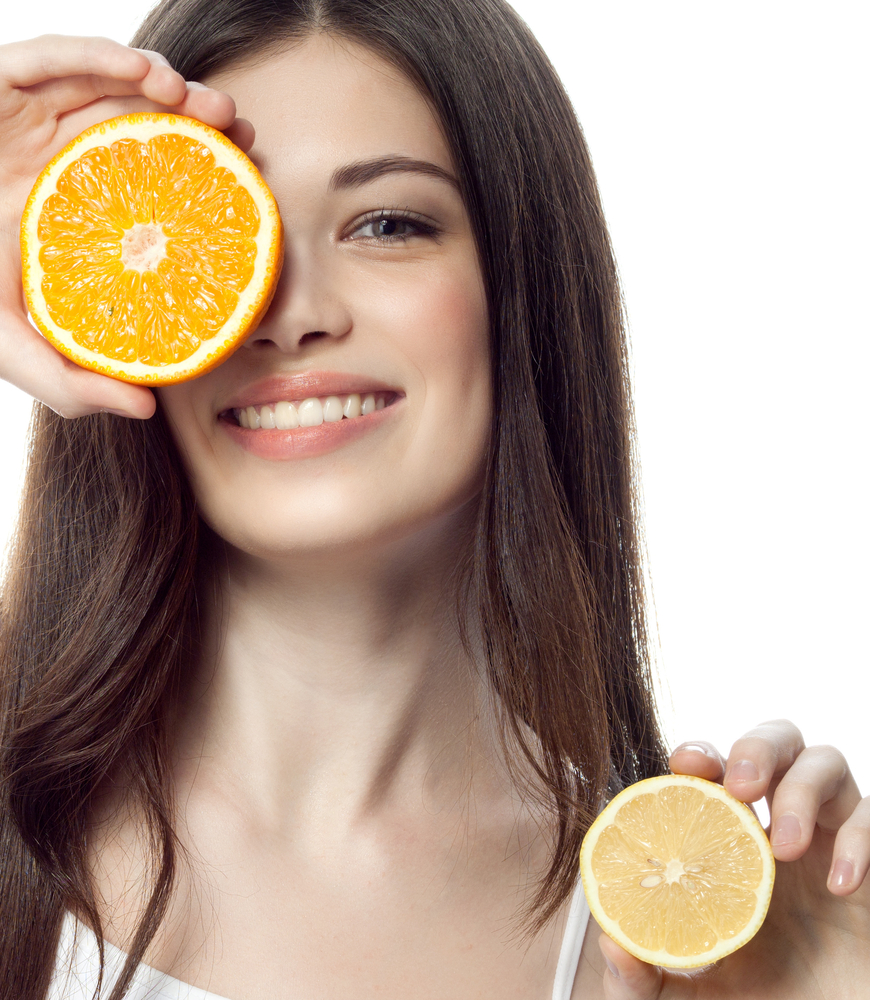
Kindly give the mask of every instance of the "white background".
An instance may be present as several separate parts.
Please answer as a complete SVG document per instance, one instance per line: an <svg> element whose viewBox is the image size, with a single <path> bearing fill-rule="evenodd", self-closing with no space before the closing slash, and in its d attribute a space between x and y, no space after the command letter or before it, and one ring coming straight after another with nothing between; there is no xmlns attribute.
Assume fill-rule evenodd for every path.
<svg viewBox="0 0 870 1000"><path fill-rule="evenodd" d="M867 16L862 2L659 0L516 0L515 6L537 34L566 84L590 143L623 279L631 329L648 537L659 629L664 712L671 740L707 738L726 749L741 732L766 718L792 717L810 742L831 742L845 750L865 792L870 788L870 761L865 736L868 701L867 605L868 601L867 463L868 263ZM1 42L49 31L102 34L125 42L150 4L136 0L17 4L3 15ZM0 438L0 539L5 538L14 513L28 404L19 392L0 386L5 433Z"/></svg>

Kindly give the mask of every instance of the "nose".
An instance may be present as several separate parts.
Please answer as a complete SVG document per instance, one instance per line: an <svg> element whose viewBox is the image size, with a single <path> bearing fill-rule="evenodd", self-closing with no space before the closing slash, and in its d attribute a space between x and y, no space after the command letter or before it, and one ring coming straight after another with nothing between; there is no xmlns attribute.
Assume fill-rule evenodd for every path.
<svg viewBox="0 0 870 1000"><path fill-rule="evenodd" d="M341 293L340 262L328 260L329 255L296 249L291 255L289 247L285 250L284 265L273 300L262 322L243 344L243 349L259 351L270 348L293 354L303 351L311 342L325 338L341 338L351 331L352 323L351 312Z"/></svg>

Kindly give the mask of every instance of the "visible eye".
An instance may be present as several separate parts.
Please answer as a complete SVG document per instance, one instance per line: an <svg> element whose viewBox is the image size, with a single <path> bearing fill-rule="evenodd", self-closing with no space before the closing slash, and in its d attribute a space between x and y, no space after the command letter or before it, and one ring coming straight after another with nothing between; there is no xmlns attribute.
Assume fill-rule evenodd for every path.
<svg viewBox="0 0 870 1000"><path fill-rule="evenodd" d="M434 225L410 214L402 214L381 210L366 217L358 225L348 239L355 240L372 240L382 244L404 242L413 237L437 237L438 231Z"/></svg>

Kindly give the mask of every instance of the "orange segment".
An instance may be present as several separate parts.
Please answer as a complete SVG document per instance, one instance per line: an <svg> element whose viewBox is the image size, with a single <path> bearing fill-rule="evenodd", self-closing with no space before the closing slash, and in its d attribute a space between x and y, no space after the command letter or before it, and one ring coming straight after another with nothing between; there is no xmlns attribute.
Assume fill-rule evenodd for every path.
<svg viewBox="0 0 870 1000"><path fill-rule="evenodd" d="M149 156L143 154L142 143L134 139L119 139L112 144L112 153L115 167L114 178L116 197L126 206L127 214L125 229L134 223L145 224L154 220L154 194L158 181L155 175L153 162Z"/></svg>
<svg viewBox="0 0 870 1000"><path fill-rule="evenodd" d="M678 968L711 964L746 943L758 930L767 911L774 878L774 860L767 837L750 809L716 784L688 776L668 775L637 783L617 795L595 821L584 840L580 858L581 876L592 914L606 932L626 950L649 963Z"/></svg>
<svg viewBox="0 0 870 1000"><path fill-rule="evenodd" d="M227 288L240 292L246 287L253 274L256 261L256 245L253 240L225 238L215 235L198 237L188 237L168 240L166 246L167 257L190 270L196 270Z"/></svg>
<svg viewBox="0 0 870 1000"><path fill-rule="evenodd" d="M129 381L153 383L177 382L205 372L225 358L255 326L270 303L282 264L283 234L276 203L252 162L222 134L194 120L168 114L134 114L117 118L88 130L58 154L39 177L26 206L21 229L24 286L30 312L41 331L61 352L85 367Z"/></svg>

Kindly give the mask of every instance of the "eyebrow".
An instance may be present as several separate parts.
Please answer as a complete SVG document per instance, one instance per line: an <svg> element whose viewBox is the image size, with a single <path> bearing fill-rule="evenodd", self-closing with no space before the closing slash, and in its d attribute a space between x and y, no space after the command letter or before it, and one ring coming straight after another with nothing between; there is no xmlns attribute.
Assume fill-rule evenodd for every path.
<svg viewBox="0 0 870 1000"><path fill-rule="evenodd" d="M453 175L434 163L403 156L383 156L362 161L358 161L337 169L333 174L329 186L331 191L363 185L387 173L402 172L420 173L438 178L447 182L459 192L459 183Z"/></svg>

